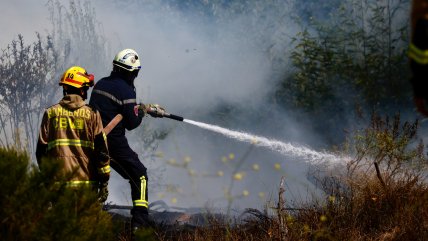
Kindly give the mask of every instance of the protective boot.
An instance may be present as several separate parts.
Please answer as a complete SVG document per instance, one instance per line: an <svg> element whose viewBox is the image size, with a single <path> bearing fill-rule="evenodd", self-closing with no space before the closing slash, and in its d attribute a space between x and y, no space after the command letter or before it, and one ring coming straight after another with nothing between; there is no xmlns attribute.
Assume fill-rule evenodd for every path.
<svg viewBox="0 0 428 241"><path fill-rule="evenodd" d="M131 211L132 218L131 219L131 226L133 230L134 231L135 231L142 228L154 228L156 224L153 218L149 215L148 210L147 208L143 207L137 207L133 207Z"/></svg>

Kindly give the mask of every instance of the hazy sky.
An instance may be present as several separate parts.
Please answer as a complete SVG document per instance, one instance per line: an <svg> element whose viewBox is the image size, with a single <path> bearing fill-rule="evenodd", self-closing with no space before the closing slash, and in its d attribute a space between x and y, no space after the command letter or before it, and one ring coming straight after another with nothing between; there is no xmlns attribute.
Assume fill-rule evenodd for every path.
<svg viewBox="0 0 428 241"><path fill-rule="evenodd" d="M23 34L24 38L28 39L28 43L35 38L35 32L45 33L46 30L50 28L48 17L48 12L46 8L43 4L44 1L20 0L11 1L1 0L0 3L0 27L1 31L0 40L0 47L3 48L10 43L12 39L16 38L19 33Z"/></svg>

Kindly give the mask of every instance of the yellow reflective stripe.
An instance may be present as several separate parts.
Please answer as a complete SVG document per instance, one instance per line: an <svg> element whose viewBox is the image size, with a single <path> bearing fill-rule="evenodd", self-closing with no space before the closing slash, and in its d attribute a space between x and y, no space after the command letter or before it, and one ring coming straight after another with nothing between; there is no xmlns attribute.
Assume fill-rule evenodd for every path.
<svg viewBox="0 0 428 241"><path fill-rule="evenodd" d="M428 64L428 50L422 50L417 47L413 44L411 43L409 47L409 49L408 56L416 62L420 64Z"/></svg>
<svg viewBox="0 0 428 241"><path fill-rule="evenodd" d="M107 141L107 137L104 131L102 133L104 141Z"/></svg>
<svg viewBox="0 0 428 241"><path fill-rule="evenodd" d="M147 185L146 187L147 183L145 177L146 176L143 176L139 179L141 179L141 193L140 200L143 200L148 201L146 200L145 199L146 189Z"/></svg>
<svg viewBox="0 0 428 241"><path fill-rule="evenodd" d="M48 150L49 150L56 146L78 146L87 147L93 149L94 149L94 142L76 139L58 139L48 143Z"/></svg>
<svg viewBox="0 0 428 241"><path fill-rule="evenodd" d="M141 178L140 176L141 183L140 188L140 199L138 200L133 200L133 205L136 206L142 206L148 208L148 200L145 199L146 195L147 181L145 177L146 176L142 176Z"/></svg>
<svg viewBox="0 0 428 241"><path fill-rule="evenodd" d="M102 167L98 169L98 173L101 174L103 174L110 173L111 169L110 171L110 165L109 165Z"/></svg>
<svg viewBox="0 0 428 241"><path fill-rule="evenodd" d="M140 206L148 208L148 201L138 200L134 200L133 202L133 206Z"/></svg>
<svg viewBox="0 0 428 241"><path fill-rule="evenodd" d="M94 181L70 181L66 182L63 182L65 183L59 182L55 182L55 185L58 186L65 185L65 187L80 187L88 185L94 185L92 186L98 185L98 182Z"/></svg>

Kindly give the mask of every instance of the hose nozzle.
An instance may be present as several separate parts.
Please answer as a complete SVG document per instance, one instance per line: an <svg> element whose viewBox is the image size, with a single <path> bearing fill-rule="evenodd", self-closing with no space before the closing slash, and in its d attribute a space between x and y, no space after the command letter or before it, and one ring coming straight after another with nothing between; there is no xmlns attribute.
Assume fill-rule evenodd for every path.
<svg viewBox="0 0 428 241"><path fill-rule="evenodd" d="M184 119L183 117L172 114L166 113L165 112L164 117L172 119L179 121L183 121Z"/></svg>
<svg viewBox="0 0 428 241"><path fill-rule="evenodd" d="M183 121L184 119L183 117L172 114L165 112L163 108L155 106L151 106L147 109L147 113L154 117L162 118L163 117L173 119L179 121ZM159 108L161 109L158 109Z"/></svg>

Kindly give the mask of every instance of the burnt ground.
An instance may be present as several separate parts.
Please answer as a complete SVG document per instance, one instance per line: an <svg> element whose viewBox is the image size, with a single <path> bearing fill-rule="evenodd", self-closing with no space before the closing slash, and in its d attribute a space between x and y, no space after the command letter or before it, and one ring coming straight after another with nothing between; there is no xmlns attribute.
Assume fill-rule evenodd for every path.
<svg viewBox="0 0 428 241"><path fill-rule="evenodd" d="M221 214L216 213L212 213L208 210L203 208L191 208L169 207L166 203L161 200L150 203L149 210L150 215L154 220L157 225L168 227L173 227L192 228L201 227L207 225L214 220L219 221L225 221L225 216ZM125 223L129 223L131 218L130 211L132 208L132 206L128 206L111 204L105 204L103 209L111 214L114 220L118 221L122 221Z"/></svg>

